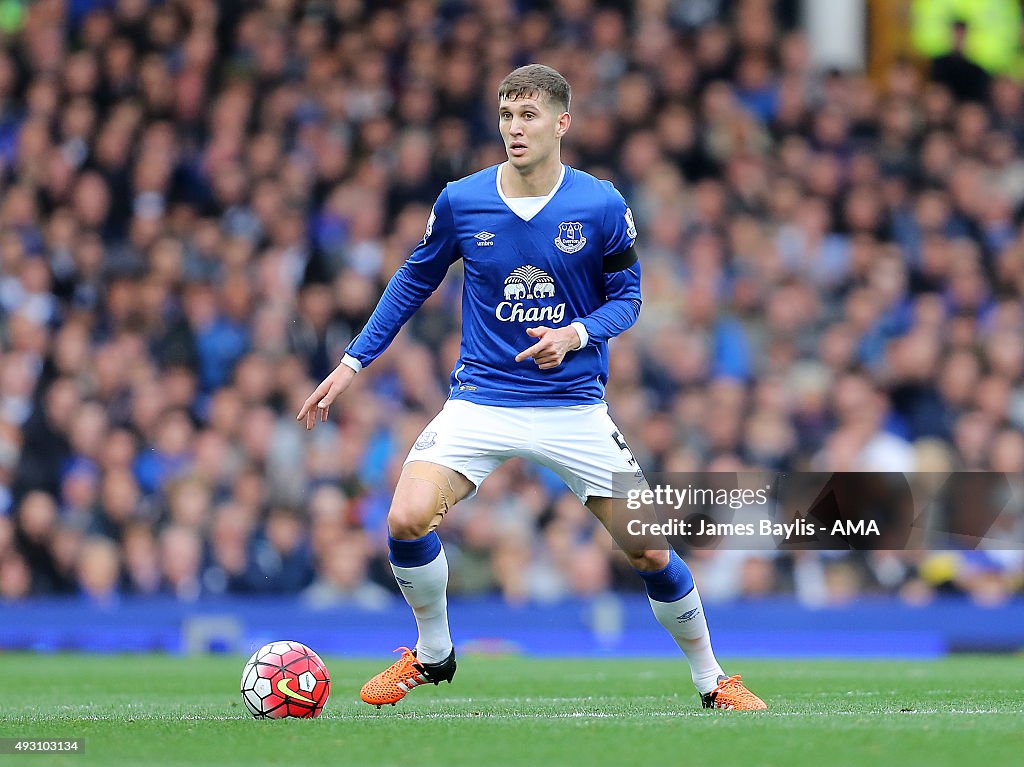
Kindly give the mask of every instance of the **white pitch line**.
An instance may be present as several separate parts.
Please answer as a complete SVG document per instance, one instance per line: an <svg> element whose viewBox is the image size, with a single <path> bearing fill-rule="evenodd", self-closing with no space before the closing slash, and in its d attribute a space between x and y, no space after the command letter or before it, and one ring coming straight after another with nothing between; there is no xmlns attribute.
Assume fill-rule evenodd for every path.
<svg viewBox="0 0 1024 767"><path fill-rule="evenodd" d="M653 718L687 716L704 717L725 714L702 709L689 709L676 711L622 712L584 711L562 712L478 712L394 711L394 715L406 718L528 719L593 718L598 719L632 717L649 717ZM892 714L913 715L937 715L946 714L958 716L967 715L1020 715L1022 710L988 709L917 709L906 711L894 709L880 709L869 711L857 711L851 710L812 712L800 711L761 711L758 716L797 717L861 716L867 717ZM368 712L349 714L334 712L325 712L324 717L332 719L365 719L373 716L375 712ZM222 717L227 719L244 717ZM380 718L388 715L382 712Z"/></svg>
<svg viewBox="0 0 1024 767"><path fill-rule="evenodd" d="M396 711L392 714L400 719L457 720L461 719L499 721L586 719L612 719L641 716L648 718L709 717L725 715L725 712L712 712L701 709L690 709L681 711L617 712L588 711L556 712L478 712ZM927 716L940 715L966 716L1005 715L1020 715L1022 710L994 709L916 709L905 711L890 708L867 711L852 711L848 710L815 712L797 711L767 711L757 713L761 717L860 717L869 718L881 715ZM252 718L245 714L227 715L206 714L150 715L140 713L133 717L133 721L248 721ZM324 712L322 719L344 721L364 721L374 717L374 711L364 711L360 713ZM65 718L81 721L107 721L126 722L123 716L103 715L84 715ZM382 712L377 718L385 719L390 715Z"/></svg>

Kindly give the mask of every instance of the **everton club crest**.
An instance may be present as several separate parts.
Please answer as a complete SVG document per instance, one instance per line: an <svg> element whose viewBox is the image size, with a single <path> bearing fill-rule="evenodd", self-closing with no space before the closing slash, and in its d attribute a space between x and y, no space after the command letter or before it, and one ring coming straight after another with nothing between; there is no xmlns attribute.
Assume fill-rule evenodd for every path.
<svg viewBox="0 0 1024 767"><path fill-rule="evenodd" d="M586 245L587 239L582 232L582 224L579 222L562 222L559 226L559 232L554 241L557 248L566 253L571 254L578 252Z"/></svg>

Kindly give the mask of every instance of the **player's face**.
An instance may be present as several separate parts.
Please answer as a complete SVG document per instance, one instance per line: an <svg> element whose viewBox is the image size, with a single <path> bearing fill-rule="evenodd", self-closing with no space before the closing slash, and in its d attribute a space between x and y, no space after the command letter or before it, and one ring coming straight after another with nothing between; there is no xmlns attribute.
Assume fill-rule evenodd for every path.
<svg viewBox="0 0 1024 767"><path fill-rule="evenodd" d="M539 165L558 151L559 141L569 127L570 116L567 112L563 112L542 95L532 98L502 99L499 105L499 127L510 163L519 170L526 170Z"/></svg>

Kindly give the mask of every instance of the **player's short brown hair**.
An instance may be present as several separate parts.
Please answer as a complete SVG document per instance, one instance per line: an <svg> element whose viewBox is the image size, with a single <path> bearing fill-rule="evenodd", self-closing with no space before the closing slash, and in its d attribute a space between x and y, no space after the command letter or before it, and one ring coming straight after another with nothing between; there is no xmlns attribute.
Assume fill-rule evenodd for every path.
<svg viewBox="0 0 1024 767"><path fill-rule="evenodd" d="M542 64L529 64L516 69L504 78L499 86L498 94L499 100L505 99L512 100L542 96L546 97L563 111L568 111L571 97L571 89L569 83L557 70Z"/></svg>

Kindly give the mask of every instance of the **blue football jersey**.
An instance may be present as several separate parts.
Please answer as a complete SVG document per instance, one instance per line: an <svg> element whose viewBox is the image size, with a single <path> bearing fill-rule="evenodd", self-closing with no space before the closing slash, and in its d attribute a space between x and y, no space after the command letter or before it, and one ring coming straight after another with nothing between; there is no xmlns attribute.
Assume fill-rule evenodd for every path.
<svg viewBox="0 0 1024 767"><path fill-rule="evenodd" d="M450 265L461 257L465 274L462 301L462 339L460 357L451 375L451 398L498 406L553 406L596 403L603 398L608 370L607 340L635 323L640 310L640 267L633 249L636 233L631 212L613 184L566 166L559 186L541 210L526 221L502 197L498 184L499 164L447 185L434 204L423 239L390 281L372 317L346 351L365 366L383 352L405 322L441 282ZM537 342L525 329L538 326L561 327L581 321L589 337L584 348L569 352L559 367L541 371L531 358L517 364L514 357Z"/></svg>

